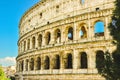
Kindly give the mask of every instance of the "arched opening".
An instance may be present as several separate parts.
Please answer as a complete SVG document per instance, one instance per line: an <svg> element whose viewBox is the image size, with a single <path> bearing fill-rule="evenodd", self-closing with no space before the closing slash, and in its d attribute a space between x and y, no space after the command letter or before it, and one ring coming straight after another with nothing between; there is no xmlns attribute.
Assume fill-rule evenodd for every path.
<svg viewBox="0 0 120 80"><path fill-rule="evenodd" d="M72 63L73 63L72 60L72 54L68 54L67 57L66 69L72 69L73 68Z"/></svg>
<svg viewBox="0 0 120 80"><path fill-rule="evenodd" d="M73 40L73 28L71 26L68 30L68 35L67 33L68 37L68 40Z"/></svg>
<svg viewBox="0 0 120 80"><path fill-rule="evenodd" d="M99 21L95 23L94 30L95 37L105 36L104 35L104 22L100 21Z"/></svg>
<svg viewBox="0 0 120 80"><path fill-rule="evenodd" d="M81 68L84 69L88 67L87 56L88 55L84 52L81 53L81 59L80 57L81 61L80 60L81 63Z"/></svg>
<svg viewBox="0 0 120 80"><path fill-rule="evenodd" d="M28 58L26 61L26 65L25 66L27 72L28 70Z"/></svg>
<svg viewBox="0 0 120 80"><path fill-rule="evenodd" d="M21 71L25 70L24 69L24 61L21 61Z"/></svg>
<svg viewBox="0 0 120 80"><path fill-rule="evenodd" d="M96 54L96 68L103 68L104 66L104 52L100 50L101 51L97 51Z"/></svg>
<svg viewBox="0 0 120 80"><path fill-rule="evenodd" d="M26 41L24 41L24 52L26 49Z"/></svg>
<svg viewBox="0 0 120 80"><path fill-rule="evenodd" d="M58 55L55 56L55 60L54 63L55 61L54 66L55 64L54 69L60 69L60 56Z"/></svg>
<svg viewBox="0 0 120 80"><path fill-rule="evenodd" d="M36 63L37 63L36 66L36 70L40 70L41 68L41 59L42 58L38 57Z"/></svg>
<svg viewBox="0 0 120 80"><path fill-rule="evenodd" d="M20 72L21 70L21 63L18 64L19 70Z"/></svg>
<svg viewBox="0 0 120 80"><path fill-rule="evenodd" d="M30 63L30 69L31 71L34 70L34 60L35 59L31 58Z"/></svg>
<svg viewBox="0 0 120 80"><path fill-rule="evenodd" d="M61 33L59 29L55 30L55 41L56 43L60 43L61 41Z"/></svg>
<svg viewBox="0 0 120 80"><path fill-rule="evenodd" d="M42 45L42 36L43 35L39 34L38 39L38 46L41 47Z"/></svg>
<svg viewBox="0 0 120 80"><path fill-rule="evenodd" d="M30 48L30 39L28 39L27 46L28 51Z"/></svg>
<svg viewBox="0 0 120 80"><path fill-rule="evenodd" d="M46 45L48 45L49 44L51 39L51 35L49 31L46 35Z"/></svg>
<svg viewBox="0 0 120 80"><path fill-rule="evenodd" d="M35 46L35 37L33 37L32 40L32 47L34 50Z"/></svg>
<svg viewBox="0 0 120 80"><path fill-rule="evenodd" d="M82 38L87 38L87 32L84 26L83 26L79 32L79 36Z"/></svg>
<svg viewBox="0 0 120 80"><path fill-rule="evenodd" d="M48 56L45 57L44 65L44 69L49 69L50 67L50 60Z"/></svg>
<svg viewBox="0 0 120 80"><path fill-rule="evenodd" d="M80 0L80 3L83 4L86 2L84 0Z"/></svg>

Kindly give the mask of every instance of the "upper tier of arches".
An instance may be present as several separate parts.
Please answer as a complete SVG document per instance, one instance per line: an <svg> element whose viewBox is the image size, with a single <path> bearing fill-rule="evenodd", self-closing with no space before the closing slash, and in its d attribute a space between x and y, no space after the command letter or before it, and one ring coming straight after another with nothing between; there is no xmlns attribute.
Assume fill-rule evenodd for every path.
<svg viewBox="0 0 120 80"><path fill-rule="evenodd" d="M20 37L29 32L35 29L35 28L39 28L45 26L43 25L47 25L55 22L66 18L71 17L78 15L81 15L92 12L101 11L101 10L113 8L114 4L113 3L114 0L96 0L98 1L90 0L83 0L85 1L79 0L43 0L39 2L24 14L24 16L22 17L19 25L20 31L19 30Z"/></svg>

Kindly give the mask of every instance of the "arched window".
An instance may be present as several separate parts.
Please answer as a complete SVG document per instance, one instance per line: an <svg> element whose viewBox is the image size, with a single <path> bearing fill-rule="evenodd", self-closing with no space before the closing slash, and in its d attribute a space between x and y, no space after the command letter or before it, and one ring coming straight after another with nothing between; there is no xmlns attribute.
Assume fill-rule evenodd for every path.
<svg viewBox="0 0 120 80"><path fill-rule="evenodd" d="M59 55L57 55L56 54L55 59L54 63L55 61L54 66L55 64L54 69L60 69L60 59Z"/></svg>
<svg viewBox="0 0 120 80"><path fill-rule="evenodd" d="M68 38L69 40L73 40L73 28L71 26L68 30Z"/></svg>
<svg viewBox="0 0 120 80"><path fill-rule="evenodd" d="M36 65L36 69L39 70L41 69L41 59L42 58L38 57L36 62L37 64Z"/></svg>
<svg viewBox="0 0 120 80"><path fill-rule="evenodd" d="M96 68L103 68L104 66L103 62L104 64L104 52L100 50L101 51L97 51L96 54Z"/></svg>
<svg viewBox="0 0 120 80"><path fill-rule="evenodd" d="M21 63L19 63L19 71L21 71Z"/></svg>
<svg viewBox="0 0 120 80"><path fill-rule="evenodd" d="M81 4L84 4L85 0L80 0Z"/></svg>
<svg viewBox="0 0 120 80"><path fill-rule="evenodd" d="M35 59L31 58L30 63L30 70L34 70L34 60Z"/></svg>
<svg viewBox="0 0 120 80"><path fill-rule="evenodd" d="M60 43L61 39L61 33L59 29L55 30L55 41L56 43Z"/></svg>
<svg viewBox="0 0 120 80"><path fill-rule="evenodd" d="M49 69L50 67L50 60L48 56L45 57L44 65L44 69Z"/></svg>
<svg viewBox="0 0 120 80"><path fill-rule="evenodd" d="M24 52L26 49L26 41L24 41Z"/></svg>
<svg viewBox="0 0 120 80"><path fill-rule="evenodd" d="M87 54L84 52L82 52L81 55L81 62L80 60L81 64L81 68L84 69L88 67L87 58Z"/></svg>
<svg viewBox="0 0 120 80"><path fill-rule="evenodd" d="M94 29L95 37L96 37L104 36L104 23L100 21L99 21L95 23Z"/></svg>
<svg viewBox="0 0 120 80"><path fill-rule="evenodd" d="M34 50L35 46L35 37L33 37L32 40L32 47Z"/></svg>
<svg viewBox="0 0 120 80"><path fill-rule="evenodd" d="M48 34L47 32L45 39L46 37L46 45L48 45L49 44L51 39L51 35L49 31Z"/></svg>
<svg viewBox="0 0 120 80"><path fill-rule="evenodd" d="M79 34L81 38L87 38L87 33L84 26L83 26L80 31Z"/></svg>
<svg viewBox="0 0 120 80"><path fill-rule="evenodd" d="M30 48L30 39L28 39L27 46L28 51Z"/></svg>
<svg viewBox="0 0 120 80"><path fill-rule="evenodd" d="M42 45L42 36L43 35L39 34L38 39L38 46L41 47Z"/></svg>
<svg viewBox="0 0 120 80"><path fill-rule="evenodd" d="M72 69L73 68L72 64L73 66L72 62L73 64L72 59L72 54L68 54L67 57L66 69Z"/></svg>
<svg viewBox="0 0 120 80"><path fill-rule="evenodd" d="M21 71L25 70L24 69L24 61L22 61L21 64Z"/></svg>
<svg viewBox="0 0 120 80"><path fill-rule="evenodd" d="M26 61L26 65L25 66L27 72L28 70L28 58Z"/></svg>

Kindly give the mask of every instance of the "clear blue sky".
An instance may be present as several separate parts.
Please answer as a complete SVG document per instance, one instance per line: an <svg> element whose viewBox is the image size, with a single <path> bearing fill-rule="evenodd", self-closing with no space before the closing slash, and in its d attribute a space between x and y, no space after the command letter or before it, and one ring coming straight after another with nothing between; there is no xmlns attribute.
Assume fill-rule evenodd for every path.
<svg viewBox="0 0 120 80"><path fill-rule="evenodd" d="M39 1L41 0L1 0L0 3L0 58L9 57L7 56L12 57L16 57L18 54L17 46L18 36L18 28L19 22L22 16L26 10L27 10L33 5Z"/></svg>

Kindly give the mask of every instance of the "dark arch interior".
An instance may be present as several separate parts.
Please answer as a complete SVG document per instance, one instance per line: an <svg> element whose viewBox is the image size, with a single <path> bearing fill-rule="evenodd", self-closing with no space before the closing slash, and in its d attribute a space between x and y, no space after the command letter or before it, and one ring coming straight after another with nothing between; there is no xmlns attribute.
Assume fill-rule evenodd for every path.
<svg viewBox="0 0 120 80"><path fill-rule="evenodd" d="M55 32L55 40L58 44L60 42L61 38L61 33L59 29L58 28Z"/></svg>
<svg viewBox="0 0 120 80"><path fill-rule="evenodd" d="M30 65L30 70L34 70L34 60L35 59L31 58Z"/></svg>
<svg viewBox="0 0 120 80"><path fill-rule="evenodd" d="M40 48L42 44L42 36L41 33L38 37L38 44Z"/></svg>
<svg viewBox="0 0 120 80"><path fill-rule="evenodd" d="M45 60L44 64L45 62L44 67L45 69L49 69L50 67L50 60L48 56L46 56Z"/></svg>
<svg viewBox="0 0 120 80"><path fill-rule="evenodd" d="M102 51L97 51L96 56L96 68L103 68L104 67L104 63L103 65L104 61L104 52Z"/></svg>
<svg viewBox="0 0 120 80"><path fill-rule="evenodd" d="M80 60L81 64L81 68L83 69L87 68L88 65L87 60L87 54L84 52L82 52L81 55L81 62Z"/></svg>
<svg viewBox="0 0 120 80"><path fill-rule="evenodd" d="M72 63L73 63L72 60L72 54L68 54L67 57L66 69L72 69L73 68Z"/></svg>
<svg viewBox="0 0 120 80"><path fill-rule="evenodd" d="M41 69L41 59L42 58L38 57L36 62L37 62L36 68L37 67L36 69L39 70Z"/></svg>
<svg viewBox="0 0 120 80"><path fill-rule="evenodd" d="M46 36L46 44L48 45L50 42L51 38L51 34L48 32Z"/></svg>
<svg viewBox="0 0 120 80"><path fill-rule="evenodd" d="M32 40L32 47L35 48L35 37L33 37Z"/></svg>
<svg viewBox="0 0 120 80"><path fill-rule="evenodd" d="M54 69L60 69L60 59L59 55L56 55L55 60L55 65Z"/></svg>

